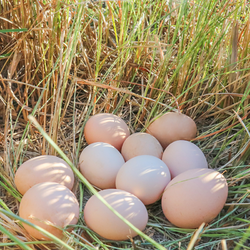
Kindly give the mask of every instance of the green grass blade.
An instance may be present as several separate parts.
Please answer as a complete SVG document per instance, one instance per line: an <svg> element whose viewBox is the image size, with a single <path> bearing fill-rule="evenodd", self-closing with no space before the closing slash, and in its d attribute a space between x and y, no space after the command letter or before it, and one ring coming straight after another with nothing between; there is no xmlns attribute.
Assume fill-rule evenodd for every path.
<svg viewBox="0 0 250 250"><path fill-rule="evenodd" d="M11 213L5 210L0 208L0 213L2 213L10 217L15 219L16 220L21 221L21 222L26 224L31 227L34 228L46 236L51 239L56 243L68 250L75 250L69 246L68 245L68 244L64 242L52 234L40 227L29 222L29 221L22 218L18 216L13 213ZM26 248L28 247L24 244L23 244L25 248L24 249L30 250L30 248Z"/></svg>
<svg viewBox="0 0 250 250"><path fill-rule="evenodd" d="M23 249L26 250L32 250L32 248L31 248L25 244L20 240L12 234L0 224L0 231L4 234L8 236L12 241L17 242L15 243ZM1 208L0 211L2 210Z"/></svg>
<svg viewBox="0 0 250 250"><path fill-rule="evenodd" d="M21 32L28 31L28 29L24 28L22 29L6 29L0 30L0 33L4 33L15 32Z"/></svg>

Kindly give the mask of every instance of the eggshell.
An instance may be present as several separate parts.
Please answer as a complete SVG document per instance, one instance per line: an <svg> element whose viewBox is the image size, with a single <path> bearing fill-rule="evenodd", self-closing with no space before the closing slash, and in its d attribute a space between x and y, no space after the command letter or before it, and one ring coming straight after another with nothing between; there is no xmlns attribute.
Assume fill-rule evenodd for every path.
<svg viewBox="0 0 250 250"><path fill-rule="evenodd" d="M37 157L32 158L22 164L18 169L15 175L15 184L18 190L21 194L25 194L27 190L36 184L49 181L59 183L66 186L67 188L72 189L74 182L74 175L72 170L68 164L62 159L58 157L50 155L42 155Z"/></svg>
<svg viewBox="0 0 250 250"><path fill-rule="evenodd" d="M188 141L183 140L179 140L170 144L165 150L163 154L162 159L169 169L171 174L172 179L173 178L185 171L196 168L208 168L207 160L206 159L203 153L198 146Z"/></svg>
<svg viewBox="0 0 250 250"><path fill-rule="evenodd" d="M194 138L196 137L197 132L197 128L195 122L188 116L180 113L168 112L157 119L150 124L147 130L147 132L154 136L161 144L164 150L170 143L171 143L177 140L185 140L189 141Z"/></svg>
<svg viewBox="0 0 250 250"><path fill-rule="evenodd" d="M121 152L125 160L126 161L127 161L132 158L139 155L151 155L161 159L163 152L162 146L161 145L156 138L149 134L145 133L137 133L130 135L124 142L121 151Z"/></svg>
<svg viewBox="0 0 250 250"><path fill-rule="evenodd" d="M70 224L76 224L78 220L79 216L79 205L77 200L75 196L68 188L63 185L53 182L45 182L37 184L28 190L24 195L21 201L19 209L19 214L21 218L25 219L34 224L41 227L57 237L62 238L63 232L58 228L63 228ZM39 231L23 223L24 228L27 230L30 235L38 239L43 240L48 240L50 239L39 232Z"/></svg>
<svg viewBox="0 0 250 250"><path fill-rule="evenodd" d="M87 202L84 209L84 218L87 226L101 236L107 239L119 241L120 240L126 240L137 235L138 234L134 231L111 211L108 207L101 202L96 196L92 196ZM143 203L136 197L128 192L116 189L107 189L99 192L100 195L121 215L141 231L145 228L148 221L148 215L147 210Z"/></svg>
<svg viewBox="0 0 250 250"><path fill-rule="evenodd" d="M120 151L123 143L124 141L130 134L128 127L124 121L116 115L107 113L101 113L103 114L98 114L91 117L87 122L84 129L84 135L87 142L89 144L96 142L103 142L108 143L112 145Z"/></svg>
<svg viewBox="0 0 250 250"><path fill-rule="evenodd" d="M156 157L148 155L140 155L142 156L137 156L131 159L124 164L119 171L116 178L116 188L119 189L124 190L133 194L136 196L146 205L153 203L160 199L164 189L171 179L169 169L163 161Z"/></svg>
<svg viewBox="0 0 250 250"><path fill-rule="evenodd" d="M227 182L223 175L218 172L211 169L191 169L175 177L167 186L162 197L162 205L163 213L170 222L178 227L185 228L198 228L203 222L208 223L212 221L221 211L226 201L228 193L228 187Z"/></svg>
<svg viewBox="0 0 250 250"><path fill-rule="evenodd" d="M118 172L124 163L124 160L120 152L116 148L109 144L101 142L97 142L89 145L82 151L79 161L80 166L80 170L84 177L92 184L102 189L111 188L115 188L115 179Z"/></svg>

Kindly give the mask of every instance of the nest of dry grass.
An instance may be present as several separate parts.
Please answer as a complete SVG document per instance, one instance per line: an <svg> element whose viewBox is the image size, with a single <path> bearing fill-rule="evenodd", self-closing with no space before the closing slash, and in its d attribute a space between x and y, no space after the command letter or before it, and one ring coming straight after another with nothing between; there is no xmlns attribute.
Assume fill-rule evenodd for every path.
<svg viewBox="0 0 250 250"><path fill-rule="evenodd" d="M80 152L86 145L83 134L84 126L90 115L102 112L114 113L124 119L132 132L144 131L151 119L162 113L177 109L193 118L197 123L199 134L193 142L199 146L206 155L210 167L224 173L229 183L229 195L226 205L218 217L197 234L192 230L176 228L167 221L161 211L160 203L156 203L148 207L150 220L144 233L161 245L169 249L249 249L249 193L250 135L249 131L250 67L249 55L250 33L249 6L246 1L169 1L138 1L96 2L17 1L0 1L0 189L1 205L0 220L1 241L0 245L2 249L21 249L21 246L7 235L5 229L32 249L61 249L60 244L39 242L29 236L17 219L3 213L3 210L18 215L18 209L21 196L16 190L14 183L14 175L19 165L28 159L43 154L57 154L55 149L29 120L27 115L33 115L44 130L73 163L77 167ZM81 218L73 233L66 235L64 241L74 249L155 249L153 245L138 235L134 240L124 242L111 242L101 238L87 228L84 222ZM83 207L91 193L80 181L76 181L74 191Z"/></svg>

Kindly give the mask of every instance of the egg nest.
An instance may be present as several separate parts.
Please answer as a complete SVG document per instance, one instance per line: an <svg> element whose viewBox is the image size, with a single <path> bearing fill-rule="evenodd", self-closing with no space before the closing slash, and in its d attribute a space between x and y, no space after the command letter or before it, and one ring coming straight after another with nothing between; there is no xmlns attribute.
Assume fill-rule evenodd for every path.
<svg viewBox="0 0 250 250"><path fill-rule="evenodd" d="M229 189L226 203L218 216L201 231L179 228L171 224L163 214L160 200L147 206L149 218L144 233L165 248L186 250L192 242L194 249L250 249L249 233L250 209L249 186L250 147L249 130L250 119L249 108L249 19L249 5L244 2L235 4L228 1L136 1L133 6L130 1L87 1L83 4L59 1L11 1L0 1L0 57L0 249L22 249L21 242L31 249L61 249L61 244L50 241L37 241L28 234L17 217L22 196L18 191L14 183L14 176L19 166L27 160L43 154L61 156L29 119L28 115L32 114L44 130L74 165L79 169L79 157L82 150L88 146L84 136L84 127L90 116L101 113L114 113L125 121L131 133L145 132L151 120L169 111L176 112L180 111L194 119L198 130L197 137L191 141L203 151L210 169L217 170L225 176ZM113 241L104 239L87 227L83 217L83 209L92 194L84 184L76 177L72 191L76 196L80 206L80 217L72 232L65 231L64 243L73 249L157 249L140 235L125 241Z"/></svg>

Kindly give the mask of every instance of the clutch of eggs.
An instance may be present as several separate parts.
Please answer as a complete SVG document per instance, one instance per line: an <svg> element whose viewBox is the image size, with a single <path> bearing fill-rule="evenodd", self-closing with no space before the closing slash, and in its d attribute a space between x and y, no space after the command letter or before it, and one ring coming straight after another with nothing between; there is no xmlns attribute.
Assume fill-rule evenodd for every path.
<svg viewBox="0 0 250 250"><path fill-rule="evenodd" d="M188 116L178 113L169 112L152 122L145 133L136 133L131 135L125 122L117 116L112 114L100 114L92 116L87 122L84 129L85 139L89 145L83 149L79 161L80 171L87 180L96 187L103 189L99 193L111 206L140 230L144 230L148 220L148 214L145 205L151 204L161 199L162 209L166 218L177 227L196 228L203 222L211 222L219 213L225 204L228 190L226 180L220 173L209 169L205 156L197 146L189 141L196 136L197 130L194 121ZM18 190L24 195L20 205L19 213L21 217L27 219L31 222L42 227L58 237L62 237L62 228L68 225L77 223L79 215L79 207L77 199L71 191L74 181L73 170L61 159L54 156L40 156L29 160L20 166L15 177L15 182ZM125 240L138 235L105 206L96 196L92 196L87 202L84 209L84 218L87 226L104 238L112 240ZM32 236L43 240L49 238L29 226L23 225ZM71 207L66 211L64 207ZM68 197L62 200L61 197Z"/></svg>

